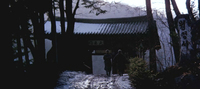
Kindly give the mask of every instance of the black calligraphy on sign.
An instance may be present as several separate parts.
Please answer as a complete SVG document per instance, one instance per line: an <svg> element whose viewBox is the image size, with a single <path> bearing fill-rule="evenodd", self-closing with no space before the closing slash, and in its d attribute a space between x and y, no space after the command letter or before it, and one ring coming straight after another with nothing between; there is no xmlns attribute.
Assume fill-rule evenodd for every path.
<svg viewBox="0 0 200 89"><path fill-rule="evenodd" d="M184 17L179 17L181 18L178 18L177 26L178 28L180 40L180 42L181 50L180 48L181 55L187 55L189 58L190 55L190 51L193 49L192 46L191 42L192 43L191 39L192 35L191 32L191 28L189 24L188 23L188 19Z"/></svg>
<svg viewBox="0 0 200 89"><path fill-rule="evenodd" d="M185 28L185 22L187 21L183 20L180 20L179 23L179 27L181 31L180 30L181 34L180 32L181 38L182 39L183 37L183 40L181 42L181 46L187 46L188 42L187 39L187 35L188 33L186 29Z"/></svg>
<svg viewBox="0 0 200 89"><path fill-rule="evenodd" d="M104 45L104 41L102 40L89 40L88 43L90 46L99 46Z"/></svg>
<svg viewBox="0 0 200 89"><path fill-rule="evenodd" d="M187 31L183 31L181 34L181 35L186 41L187 37Z"/></svg>
<svg viewBox="0 0 200 89"><path fill-rule="evenodd" d="M181 30L185 30L185 20L180 20L179 22L179 26Z"/></svg>

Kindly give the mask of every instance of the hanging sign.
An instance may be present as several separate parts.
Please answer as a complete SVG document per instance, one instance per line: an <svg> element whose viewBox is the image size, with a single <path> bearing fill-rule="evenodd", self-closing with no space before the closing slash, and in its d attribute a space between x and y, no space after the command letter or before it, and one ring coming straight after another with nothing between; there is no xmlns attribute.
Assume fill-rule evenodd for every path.
<svg viewBox="0 0 200 89"><path fill-rule="evenodd" d="M104 45L104 41L102 40L89 40L88 43L90 46L100 46Z"/></svg>
<svg viewBox="0 0 200 89"><path fill-rule="evenodd" d="M177 22L177 26L179 31L180 43L181 51L181 55L185 55L188 59L190 55L190 50L192 50L192 44L191 37L192 37L191 33L191 29L189 25L188 26L188 22L186 18L185 17L182 17L178 18Z"/></svg>

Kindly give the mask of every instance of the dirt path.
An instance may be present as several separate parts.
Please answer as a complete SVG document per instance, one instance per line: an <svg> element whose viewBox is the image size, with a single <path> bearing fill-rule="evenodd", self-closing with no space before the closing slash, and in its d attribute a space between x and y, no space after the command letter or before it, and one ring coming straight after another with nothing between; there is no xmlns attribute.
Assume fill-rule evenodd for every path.
<svg viewBox="0 0 200 89"><path fill-rule="evenodd" d="M56 86L55 89L135 89L131 87L130 82L128 79L129 78L127 74L122 75L124 76L113 75L110 77L105 76L107 75L88 75L82 72L76 72L66 71L64 72L60 75L60 79L59 77L57 88Z"/></svg>

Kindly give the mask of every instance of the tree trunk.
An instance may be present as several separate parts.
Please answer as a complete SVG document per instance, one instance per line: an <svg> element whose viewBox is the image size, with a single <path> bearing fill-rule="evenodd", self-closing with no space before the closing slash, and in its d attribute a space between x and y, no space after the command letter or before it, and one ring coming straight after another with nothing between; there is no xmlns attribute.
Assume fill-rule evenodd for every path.
<svg viewBox="0 0 200 89"><path fill-rule="evenodd" d="M198 0L198 4L199 10L199 19L200 17L200 0Z"/></svg>
<svg viewBox="0 0 200 89"><path fill-rule="evenodd" d="M153 18L151 6L151 0L146 0L146 6L147 12L148 26L150 31L150 35L149 35L151 38L150 42L149 40L150 48L150 70L154 72L155 73L157 68L156 63L156 59L155 44L156 44L155 41L154 37L155 33L155 29L156 31L155 27L154 23L155 25Z"/></svg>
<svg viewBox="0 0 200 89"><path fill-rule="evenodd" d="M56 27L55 14L55 8L53 8L52 7L54 7L54 2L52 1L53 4L51 8L49 12L49 14L51 22L51 28L52 42L52 47L53 55L50 56L53 57L52 60L53 58L56 63L58 61L57 48L57 40L56 31ZM63 27L62 29L63 24L61 22L61 31L63 31ZM54 10L54 14L53 11L52 10Z"/></svg>
<svg viewBox="0 0 200 89"><path fill-rule="evenodd" d="M39 59L41 64L44 63L45 63L45 39L44 34L45 36L44 27L44 13L39 13L40 25L39 23L40 28L38 30L38 37L39 35L38 42L38 49L37 50L39 54Z"/></svg>
<svg viewBox="0 0 200 89"><path fill-rule="evenodd" d="M15 25L15 19L11 11L10 10L10 2L11 4L12 0L6 0L5 4L6 6L6 14L4 15L8 15L7 18L8 16L7 20L6 18L4 22L4 18L2 22L3 22L7 25L5 25L1 28L6 28L8 29L2 31L5 32L3 36L4 38L2 39L6 40L1 42L3 42L2 45L3 43L2 47L1 45L2 49L6 49L7 50L2 50L1 54L2 53L5 53L0 57L5 58L7 58L2 60L4 62L1 62L6 64L4 64L6 71L9 71L9 74L11 70L8 69L12 69L14 64L13 59L14 61L13 57L13 53L12 42L12 35L14 31L12 30L16 29L15 27L16 23ZM2 72L5 73L7 72Z"/></svg>
<svg viewBox="0 0 200 89"><path fill-rule="evenodd" d="M25 41L27 41L27 39L25 38L23 38L24 51L25 55L26 64L27 68L30 64L28 52L28 47Z"/></svg>
<svg viewBox="0 0 200 89"><path fill-rule="evenodd" d="M17 54L19 60L18 63L20 64L16 65L20 67L18 68L22 68L23 66L22 52L21 48L22 48L21 44L20 33L20 29L18 29L17 40L17 49L18 53Z"/></svg>
<svg viewBox="0 0 200 89"><path fill-rule="evenodd" d="M34 47L30 38L31 37L27 37L27 40L24 42L28 45L27 46L30 50L32 54L33 58L33 59L37 59L37 55L35 47Z"/></svg>
<svg viewBox="0 0 200 89"><path fill-rule="evenodd" d="M171 0L174 10L177 16L181 15L180 14L180 12L178 8L175 0Z"/></svg>
<svg viewBox="0 0 200 89"><path fill-rule="evenodd" d="M20 13L21 22L20 20L21 25L20 23L21 27L22 37L24 49L24 53L26 62L26 66L28 67L30 63L29 60L28 49L27 42L26 42L28 37L30 37L30 33L28 29L28 19L27 17L26 19L27 15L25 10L22 10L22 13Z"/></svg>
<svg viewBox="0 0 200 89"><path fill-rule="evenodd" d="M39 38L37 33L39 32L37 30L39 29L38 24L40 23L38 22L38 16L37 13L33 13L33 15L31 19L32 20L32 24L33 24L33 30L34 30L34 46L33 45L31 45L33 43L29 42L29 46L32 51L32 54L34 56L34 63L36 63L37 65L38 61L39 61L38 54L37 52L39 51L37 49L38 49L38 42L37 42L37 39ZM34 47L34 46L36 46Z"/></svg>
<svg viewBox="0 0 200 89"><path fill-rule="evenodd" d="M4 9L6 9L2 17L2 20L3 24L1 28L4 28L1 33L3 35L0 37L3 37L1 41L2 42L1 45L1 54L2 52L1 56L2 60L1 58L2 69L1 67L1 73L2 77L6 77L1 79L3 80L0 81L4 81L4 83L2 87L5 87L9 89L14 87L12 86L7 86L7 84L12 85L17 85L14 78L15 78L16 74L14 71L16 71L14 64L14 60L12 44L12 38L13 40L12 36L15 29L16 31L15 23L16 19L14 14L13 16L13 13L10 8L10 4L14 1L12 0L6 0L3 5ZM10 80L12 81L7 81ZM18 75L17 77L19 77Z"/></svg>
<svg viewBox="0 0 200 89"><path fill-rule="evenodd" d="M31 19L33 24L34 32L34 39L36 40L35 45L35 55L34 53L35 57L34 62L36 64L42 64L45 60L45 50L44 35L44 14L42 13L34 13L33 19L32 17Z"/></svg>
<svg viewBox="0 0 200 89"><path fill-rule="evenodd" d="M63 0L60 0L59 3L60 13L60 15L61 19L60 17L61 25L61 34L64 34L65 32L65 23L64 10L64 5Z"/></svg>
<svg viewBox="0 0 200 89"><path fill-rule="evenodd" d="M29 41L27 39L30 35L28 29L28 20L25 18L22 22L21 28L22 26L22 32L25 34L22 35L23 41L24 50L26 63L27 67L28 67L30 63L29 60L28 49L27 42L25 41Z"/></svg>
<svg viewBox="0 0 200 89"><path fill-rule="evenodd" d="M190 19L192 22L193 24L195 22L195 18L193 14L192 9L190 6L190 0L187 0L186 3L186 5Z"/></svg>
<svg viewBox="0 0 200 89"><path fill-rule="evenodd" d="M170 1L169 0L165 0L165 4L167 17L168 25L169 25L170 35L172 40L172 44L174 51L176 62L177 64L179 62L180 58L180 49L178 36L175 30L174 23L171 11L170 5Z"/></svg>
<svg viewBox="0 0 200 89"><path fill-rule="evenodd" d="M75 19L75 17L74 19L77 10L78 8L79 2L80 0L77 1L74 11L72 13L72 0L67 0L66 5L67 5L66 8L67 12L66 10L67 19L67 23L68 21L67 26L67 35L72 36L73 36L74 32L73 34L74 31Z"/></svg>
<svg viewBox="0 0 200 89"><path fill-rule="evenodd" d="M67 6L66 7L67 12L66 10L67 20L68 23L67 24L67 32L66 30L67 35L68 35L72 36L74 31L74 27L75 19L72 13L72 0L67 0L66 3Z"/></svg>
<svg viewBox="0 0 200 89"><path fill-rule="evenodd" d="M68 68L72 68L77 61L74 57L76 56L76 52L74 50L74 45L76 41L75 42L74 36L74 32L75 18L74 19L75 13L78 7L76 3L76 5L73 13L72 10L72 0L67 0L66 3L67 6L66 7L67 25L66 38L65 38L67 42L66 43L68 44L63 43L65 44L62 44L62 47L67 49L63 50L68 52L66 53L70 53L70 54L66 56L65 52L64 55L62 52L62 56L66 58L65 59L63 57L62 59L64 59L63 64L64 62L67 63L68 67ZM74 60L66 60L67 59L71 59L69 58L74 58ZM79 1L80 0L78 0L77 4Z"/></svg>

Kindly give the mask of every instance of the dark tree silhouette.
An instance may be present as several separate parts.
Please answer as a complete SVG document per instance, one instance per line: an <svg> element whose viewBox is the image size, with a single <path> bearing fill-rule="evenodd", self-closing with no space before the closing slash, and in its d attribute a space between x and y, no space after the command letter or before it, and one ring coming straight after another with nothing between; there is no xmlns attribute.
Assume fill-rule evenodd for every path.
<svg viewBox="0 0 200 89"><path fill-rule="evenodd" d="M56 2L52 1L52 3L51 7L49 11L49 15L51 22L51 31L52 45L53 54L52 55L53 58L51 58L55 60L53 61L55 61L59 60L56 58L58 58L57 49L57 42L56 29L55 13L55 4L54 3ZM63 28L63 24L61 24L61 28Z"/></svg>
<svg viewBox="0 0 200 89"><path fill-rule="evenodd" d="M67 19L68 23L67 24L67 32L66 30L67 35L73 35L74 30L75 18L74 17L79 6L78 7L80 0L77 0L76 6L75 7L73 11L72 10L72 0L67 0L66 3L67 6L66 7L67 12L66 10Z"/></svg>
<svg viewBox="0 0 200 89"><path fill-rule="evenodd" d="M192 13L193 9L192 7L191 9L191 2L190 4L191 0L186 0L186 6L188 11L189 17L193 24L195 22L195 18L193 12Z"/></svg>
<svg viewBox="0 0 200 89"><path fill-rule="evenodd" d="M200 0L198 0L198 4L199 14L199 19L200 17Z"/></svg>
<svg viewBox="0 0 200 89"><path fill-rule="evenodd" d="M178 8L175 0L171 0L172 4L172 5L177 16L181 15L180 14L180 12Z"/></svg>
<svg viewBox="0 0 200 89"><path fill-rule="evenodd" d="M170 35L172 39L172 44L174 51L176 62L178 63L180 59L179 57L180 53L180 49L179 44L178 36L175 30L173 17L172 16L170 5L170 0L165 0L166 13L167 17L168 25L169 25Z"/></svg>
<svg viewBox="0 0 200 89"><path fill-rule="evenodd" d="M12 13L11 10L11 8L9 7L12 2L12 0L6 0L4 3L3 7L5 7L5 9L6 9L4 13L3 18L7 17L7 19L2 19L3 24L2 27L3 29L1 34L3 35L1 36L3 40L2 39L1 49L2 49L1 51L2 55L1 53L2 61L1 59L2 68L1 72L3 77L8 77L6 78L2 78L2 81L4 81L4 83L2 87L11 88L13 87L9 86L6 86L10 84L12 85L16 85L15 81L14 83L14 77L15 79L14 75L16 75L15 70L14 61L14 57L13 53L14 53L12 46L13 31L15 29L14 24L15 26L15 22L13 21L15 17ZM12 81L7 81L10 80Z"/></svg>
<svg viewBox="0 0 200 89"><path fill-rule="evenodd" d="M28 49L30 49L34 59L34 63L39 64L44 63L45 61L45 49L44 40L45 36L44 29L44 13L48 11L49 10L51 6L51 2L48 1L50 0L44 0L46 1L42 2L38 0L10 0L8 8L9 8L9 13L12 14L12 19L13 26L12 31L13 37L16 37L17 41L17 52L20 63L21 66L23 64L22 60L22 56L26 55L25 56L26 64L29 65L29 60ZM30 25L32 25L33 28L34 36L31 37L30 35L33 34L29 30ZM35 44L32 43L31 38L35 39L34 40ZM22 54L22 49L24 50ZM22 45L23 43L23 47ZM39 2L41 3L38 3Z"/></svg>
<svg viewBox="0 0 200 89"><path fill-rule="evenodd" d="M73 33L74 26L75 20L75 19L72 13L72 0L67 0L66 3L67 6L66 7L67 12L66 10L67 19L68 23L67 24L67 32L66 30L67 35L72 35Z"/></svg>
<svg viewBox="0 0 200 89"><path fill-rule="evenodd" d="M156 56L155 47L154 47L156 43L154 39L154 36L156 35L154 35L156 28L154 24L156 23L154 22L153 18L151 6L151 0L146 0L146 7L147 11L148 25L148 29L150 30L150 34L152 38L149 43L150 45L150 70L154 72L155 73L157 68L156 63Z"/></svg>
<svg viewBox="0 0 200 89"><path fill-rule="evenodd" d="M60 12L60 16L61 30L61 34L64 34L65 32L65 20L64 7L64 0L59 0L59 6Z"/></svg>

